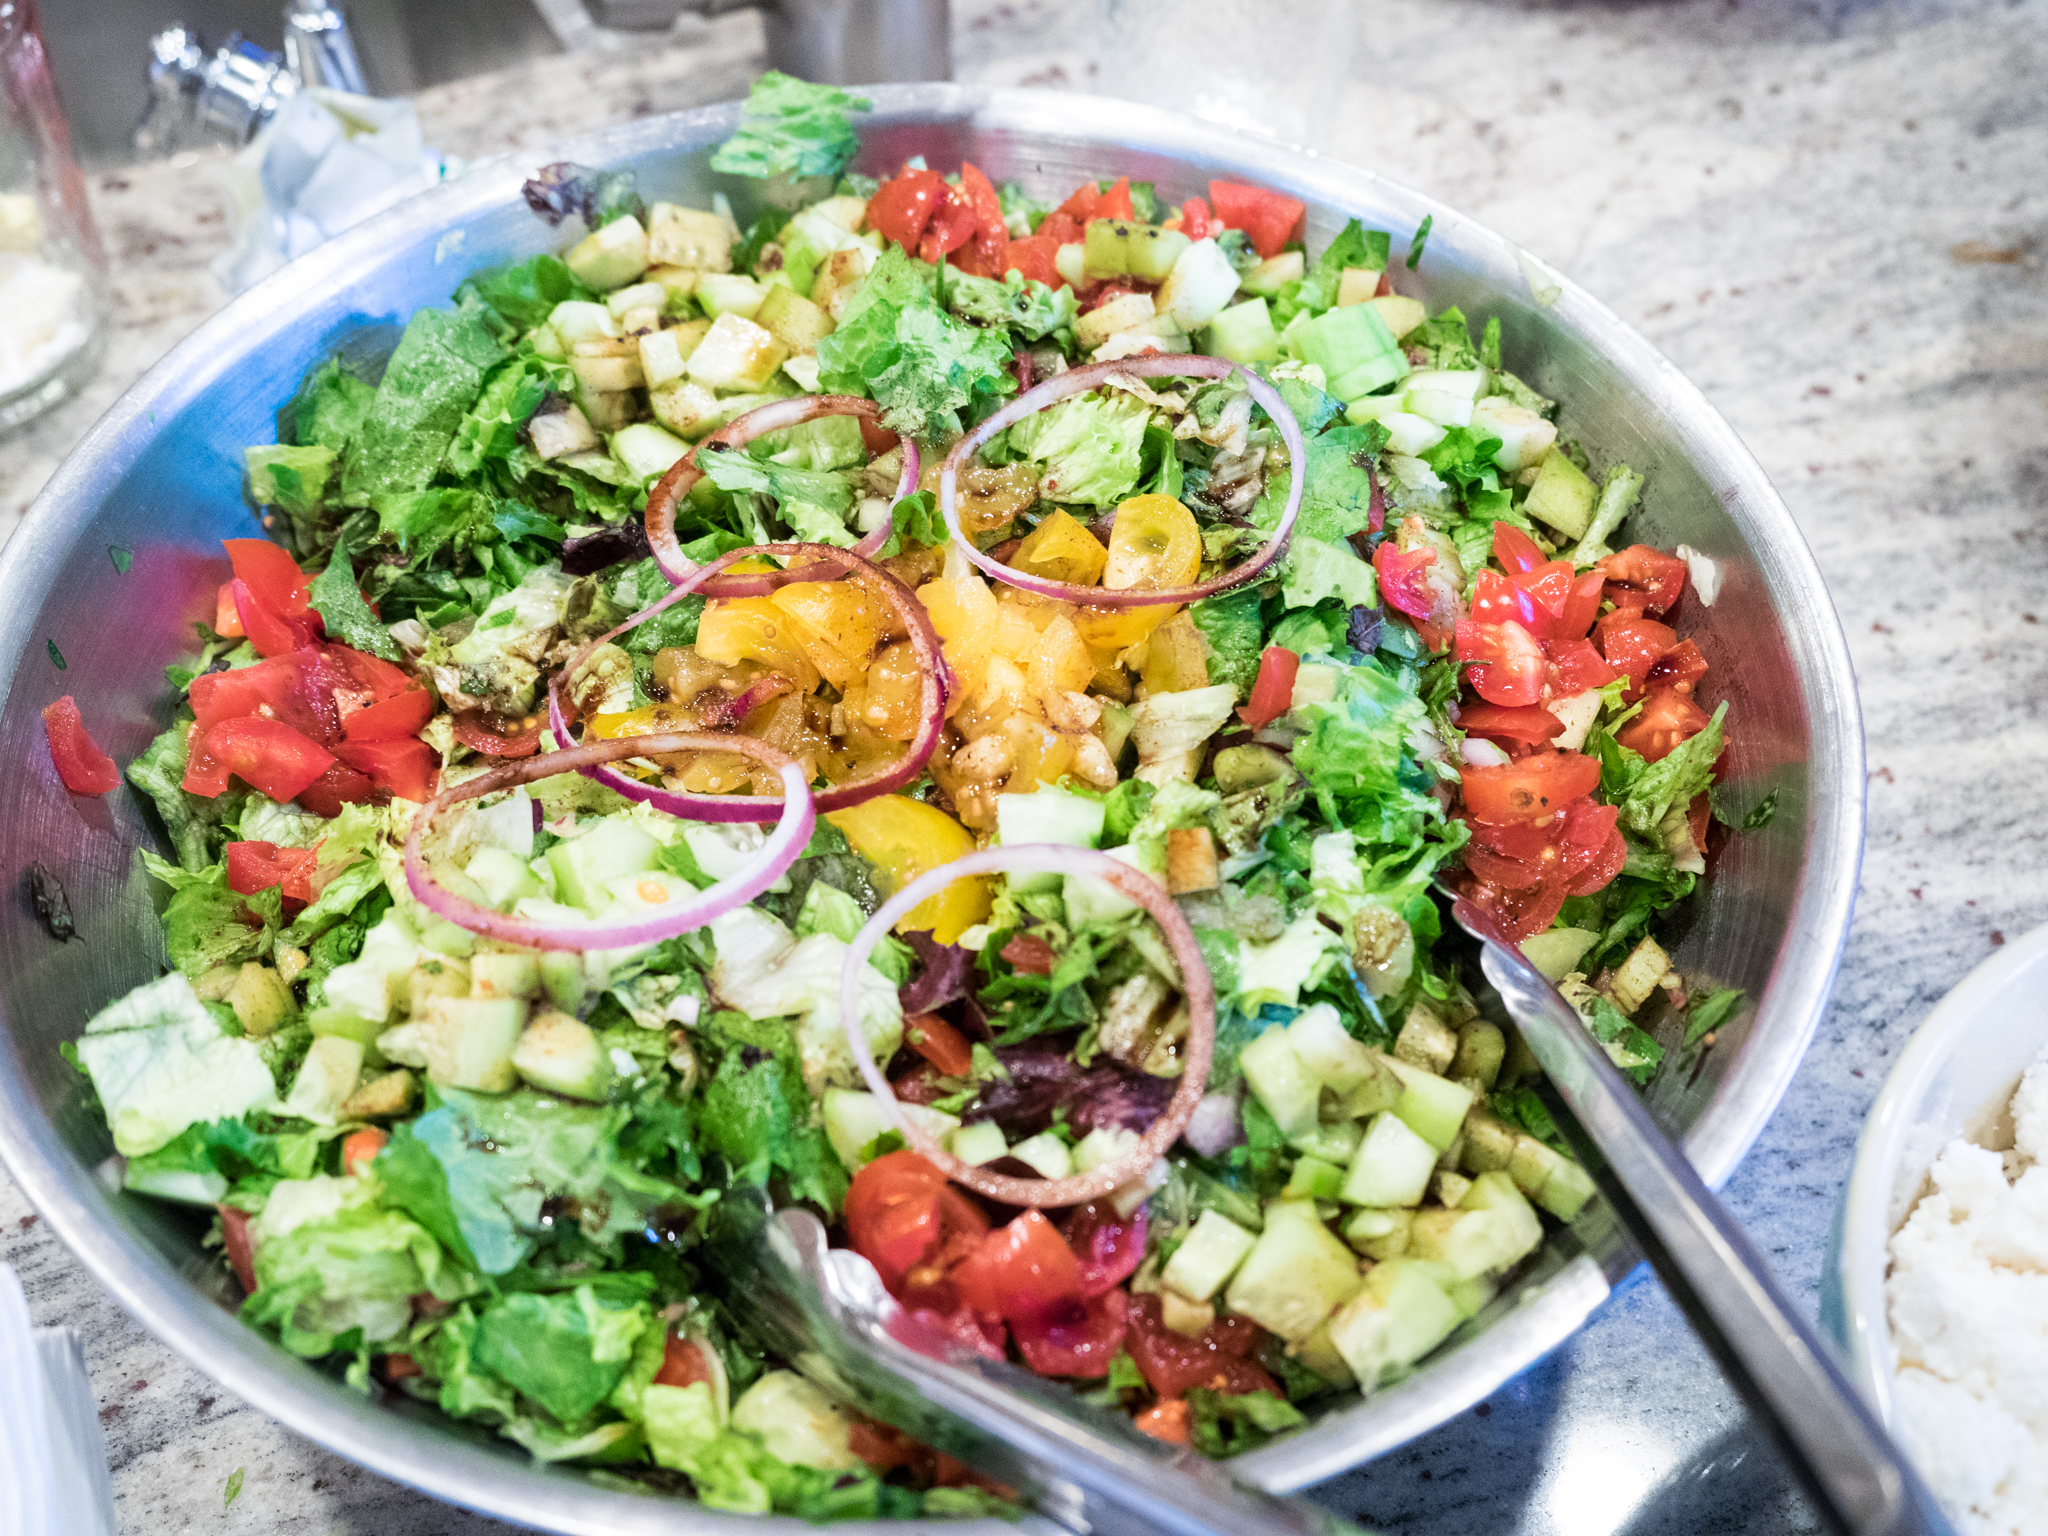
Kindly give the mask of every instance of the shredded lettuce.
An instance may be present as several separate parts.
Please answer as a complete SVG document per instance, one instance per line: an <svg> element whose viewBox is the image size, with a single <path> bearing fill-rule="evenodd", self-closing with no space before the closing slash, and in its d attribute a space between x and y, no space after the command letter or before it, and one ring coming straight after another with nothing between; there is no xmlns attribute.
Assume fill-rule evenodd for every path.
<svg viewBox="0 0 2048 1536"><path fill-rule="evenodd" d="M1348 546L1298 534L1290 543L1289 558L1283 575L1282 598L1289 608L1311 608L1324 601L1333 599L1348 607L1378 607L1377 583L1373 566L1353 552Z"/></svg>
<svg viewBox="0 0 2048 1536"><path fill-rule="evenodd" d="M504 357L504 348L486 318L487 309L479 302L450 309L423 309L413 316L392 356L358 433L349 446L338 500L346 506L367 506L379 495L420 490L430 482L447 454L457 429L481 391L488 371Z"/></svg>
<svg viewBox="0 0 2048 1536"><path fill-rule="evenodd" d="M836 177L858 152L859 139L845 114L870 109L871 101L833 86L809 83L772 70L756 81L743 107L738 129L713 155L710 168L721 173L757 177Z"/></svg>
<svg viewBox="0 0 2048 1536"><path fill-rule="evenodd" d="M1050 501L1093 506L1112 506L1137 488L1142 450L1151 412L1144 402L1119 390L1069 397L1012 425L1007 432L1007 452L1041 466L1040 493Z"/></svg>

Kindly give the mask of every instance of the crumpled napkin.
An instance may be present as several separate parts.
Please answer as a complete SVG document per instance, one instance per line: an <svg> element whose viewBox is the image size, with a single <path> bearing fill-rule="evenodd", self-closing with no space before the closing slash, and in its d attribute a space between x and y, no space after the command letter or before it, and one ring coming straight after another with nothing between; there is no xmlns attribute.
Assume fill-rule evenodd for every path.
<svg viewBox="0 0 2048 1536"><path fill-rule="evenodd" d="M271 121L233 160L232 183L243 212L241 238L235 250L216 263L215 271L230 292L240 291L339 232L459 171L460 166L424 145L415 107L410 101L376 98L315 86L287 98Z"/></svg>
<svg viewBox="0 0 2048 1536"><path fill-rule="evenodd" d="M10 1536L115 1536L112 1494L104 1441L77 1334L71 1328L33 1328L21 1285L11 1268L0 1264L0 1531Z"/></svg>

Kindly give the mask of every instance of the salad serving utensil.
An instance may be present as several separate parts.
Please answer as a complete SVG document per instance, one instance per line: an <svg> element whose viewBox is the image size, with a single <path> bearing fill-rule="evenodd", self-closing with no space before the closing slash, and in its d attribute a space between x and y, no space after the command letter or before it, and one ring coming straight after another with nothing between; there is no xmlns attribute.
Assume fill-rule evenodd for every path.
<svg viewBox="0 0 2048 1536"><path fill-rule="evenodd" d="M1301 1499L1284 1499L1240 1484L1220 1465L1187 1448L1172 1448L1135 1430L1127 1417L1091 1407L1063 1386L975 1352L921 1322L889 1295L872 1263L851 1249L831 1248L824 1225L806 1209L773 1210L765 1190L740 1186L725 1193L706 1228L710 1253L728 1282L727 1304L754 1339L791 1362L831 1397L873 1415L1010 1486L1038 1513L1066 1530L1107 1536L1359 1536L1358 1528Z"/></svg>
<svg viewBox="0 0 2048 1536"><path fill-rule="evenodd" d="M1842 1371L1818 1330L1801 1316L1745 1233L1654 1119L1640 1094L1629 1084L1554 985L1508 940L1488 914L1464 896L1446 889L1454 919L1481 946L1481 967L1544 1072L1555 1117L1636 1250L1651 1263L1723 1370L1771 1433L1825 1520L1850 1536L1951 1536L1952 1528L1924 1483Z"/></svg>

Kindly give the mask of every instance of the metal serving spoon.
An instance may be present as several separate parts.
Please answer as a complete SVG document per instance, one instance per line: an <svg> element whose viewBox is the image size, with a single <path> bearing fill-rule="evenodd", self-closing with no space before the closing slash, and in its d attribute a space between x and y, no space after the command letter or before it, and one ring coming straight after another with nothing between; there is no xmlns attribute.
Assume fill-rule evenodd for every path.
<svg viewBox="0 0 2048 1536"><path fill-rule="evenodd" d="M1500 931L1488 914L1455 892L1448 891L1455 921L1482 945L1481 965L1567 1112L1557 1120L1638 1251L1652 1264L1726 1374L1770 1430L1824 1517L1835 1529L1856 1536L1952 1536L1952 1529L1927 1488L1839 1369L1823 1339L1801 1317L1748 1238L1653 1119L1641 1099L1559 992Z"/></svg>
<svg viewBox="0 0 2048 1536"><path fill-rule="evenodd" d="M1302 1500L1285 1500L1238 1484L1221 1466L1186 1448L1176 1449L1138 1433L1126 1419L1082 1404L1069 1389L970 1351L917 1321L888 1294L871 1262L850 1250L830 1248L823 1224L803 1209L774 1212L764 1191L735 1187L714 1208L706 1238L710 1253L729 1283L729 1303L756 1340L789 1361L830 1395L881 1419L1016 1489L1037 1512L1066 1530L1110 1536L1364 1536L1356 1527Z"/></svg>

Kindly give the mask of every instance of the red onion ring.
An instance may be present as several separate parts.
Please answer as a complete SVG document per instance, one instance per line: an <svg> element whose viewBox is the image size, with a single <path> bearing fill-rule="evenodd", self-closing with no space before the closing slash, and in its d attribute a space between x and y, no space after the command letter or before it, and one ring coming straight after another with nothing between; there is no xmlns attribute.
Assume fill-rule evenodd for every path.
<svg viewBox="0 0 2048 1536"><path fill-rule="evenodd" d="M554 950L612 949L655 943L701 926L751 901L775 881L806 848L816 825L816 807L797 764L769 744L749 738L721 738L686 731L611 739L518 760L437 794L415 815L405 846L405 872L410 889L423 906L475 933L532 948ZM543 922L510 916L480 907L437 884L427 869L421 846L427 826L444 808L488 794L622 757L690 750L729 750L736 748L780 769L784 787L780 821L761 848L740 872L680 903L675 910L636 921Z"/></svg>
<svg viewBox="0 0 2048 1536"><path fill-rule="evenodd" d="M692 490L703 474L696 462L697 454L708 444L740 448L760 437L826 416L853 415L881 424L882 408L872 400L846 395L803 395L773 402L746 413L710 435L684 455L649 490L645 511L645 525L653 557L671 583L683 581L696 568L683 553L674 531L677 503ZM898 500L916 490L921 472L920 456L912 438L899 435L904 460L895 496ZM865 558L872 558L887 541L892 527L887 521L851 547ZM759 596L763 592L722 586L703 587L704 594L713 597ZM790 579L818 579L799 576Z"/></svg>
<svg viewBox="0 0 2048 1536"><path fill-rule="evenodd" d="M857 1067L890 1121L912 1147L955 1182L1002 1204L1043 1208L1067 1207L1102 1197L1147 1172L1181 1134L1203 1096L1211 1064L1215 1030L1215 998L1211 977L1191 927L1163 886L1135 868L1096 850L1044 843L1010 845L976 852L926 872L890 897L862 927L842 959L839 1000L843 1028ZM903 1115L888 1080L874 1059L860 1028L859 982L869 954L900 917L959 878L1014 870L1086 874L1105 881L1156 918L1182 972L1191 1018L1180 1081L1166 1108L1131 1151L1086 1173L1059 1180L1028 1179L998 1174L965 1163L943 1149L929 1133Z"/></svg>
<svg viewBox="0 0 2048 1536"><path fill-rule="evenodd" d="M1100 608L1184 605L1251 580L1275 560L1287 543L1299 512L1306 471L1305 443L1294 415L1270 384L1255 372L1225 359L1189 354L1135 356L1068 370L1029 390L986 419L956 444L943 463L939 483L940 510L952 538L970 562L994 579L1052 600ZM1290 452L1289 488L1284 513L1271 538L1249 558L1214 579L1190 587L1150 590L1089 587L1029 575L980 552L963 534L957 515L957 472L994 434L1057 401L1094 390L1114 375L1224 377L1242 374L1253 398L1277 426Z"/></svg>
<svg viewBox="0 0 2048 1536"><path fill-rule="evenodd" d="M954 685L926 609L902 583L852 550L821 544L787 543L755 546L730 552L708 565L692 569L660 600L585 646L555 677L549 688L549 724L558 744L572 740L562 690L597 649L696 589L710 590L712 578L739 560L762 555L815 559L801 568L769 573L767 590L795 582L818 580L824 567L836 566L839 575L873 583L902 617L923 674L919 730L901 757L882 772L814 794L819 812L846 808L900 788L921 774L944 730L945 708ZM763 796L701 795L661 789L604 766L607 758L578 769L587 776L628 797L689 820L721 822L765 822L783 812L784 799ZM728 743L749 738L732 736L715 739Z"/></svg>

